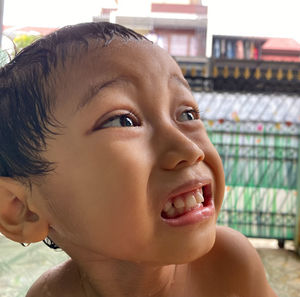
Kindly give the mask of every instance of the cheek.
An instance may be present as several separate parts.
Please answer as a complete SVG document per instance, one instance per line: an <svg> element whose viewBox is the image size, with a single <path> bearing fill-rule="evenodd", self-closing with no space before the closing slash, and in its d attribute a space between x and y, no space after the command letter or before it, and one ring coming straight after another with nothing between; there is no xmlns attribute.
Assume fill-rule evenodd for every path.
<svg viewBox="0 0 300 297"><path fill-rule="evenodd" d="M223 201L225 190L225 180L224 171L221 158L220 157L218 153L215 149L213 145L211 143L211 146L209 150L208 149L205 156L205 162L209 167L211 171L214 178L214 188L215 206L218 214L219 212Z"/></svg>
<svg viewBox="0 0 300 297"><path fill-rule="evenodd" d="M153 230L149 218L151 211L147 193L148 181L151 169L150 161L142 141L131 143L127 141L127 143L114 142L107 145L102 145L100 150L96 146L70 154L68 158L58 164L56 175L48 184L54 187L48 187L48 193L54 201L53 206L58 225L63 225L67 228L63 231L69 233L76 228L77 234L69 235L76 240L81 236L86 236L87 241L93 241L97 235L101 243L105 237L109 241L113 241L116 246L116 241L127 238L126 242L136 242L136 246L141 242L146 242Z"/></svg>
<svg viewBox="0 0 300 297"><path fill-rule="evenodd" d="M82 159L80 166L84 171L84 175L81 176L88 189L101 188L101 192L108 194L120 195L121 194L133 195L136 191L145 190L148 180L147 180L151 169L145 148L142 144L137 141L131 142L132 141L116 142L101 146L101 149L88 151Z"/></svg>
<svg viewBox="0 0 300 297"><path fill-rule="evenodd" d="M215 205L217 212L219 212L224 197L225 187L225 179L223 166L222 161L217 151L211 142L206 132L204 133L199 133L197 140L196 140L200 147L203 151L205 155L204 163L206 164L210 171L213 177L214 181L214 187Z"/></svg>

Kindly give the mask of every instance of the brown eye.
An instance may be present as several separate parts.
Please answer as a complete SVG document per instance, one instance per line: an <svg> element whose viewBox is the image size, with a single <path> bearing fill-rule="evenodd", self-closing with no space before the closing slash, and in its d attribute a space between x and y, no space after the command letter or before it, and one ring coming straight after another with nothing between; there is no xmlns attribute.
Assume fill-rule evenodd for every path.
<svg viewBox="0 0 300 297"><path fill-rule="evenodd" d="M180 123L181 122L188 121L198 120L199 118L199 112L197 110L191 109L192 110L187 110L182 113L181 114L179 118Z"/></svg>
<svg viewBox="0 0 300 297"><path fill-rule="evenodd" d="M114 116L110 118L101 125L98 129L108 128L113 127L132 127L139 126L139 123L133 114L129 113L127 114L123 114Z"/></svg>

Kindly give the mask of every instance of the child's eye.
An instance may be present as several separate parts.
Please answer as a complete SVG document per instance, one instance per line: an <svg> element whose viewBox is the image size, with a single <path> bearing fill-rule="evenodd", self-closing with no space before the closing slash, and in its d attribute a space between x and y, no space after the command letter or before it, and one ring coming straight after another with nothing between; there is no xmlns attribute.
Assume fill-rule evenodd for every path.
<svg viewBox="0 0 300 297"><path fill-rule="evenodd" d="M181 114L179 118L179 121L182 122L187 121L191 121L200 119L199 112L200 111L193 109L189 109L191 110L186 110L182 113Z"/></svg>
<svg viewBox="0 0 300 297"><path fill-rule="evenodd" d="M139 122L138 121L135 116L131 113L127 113L127 114L116 115L110 118L103 123L98 129L108 128L113 127L131 127L140 126Z"/></svg>

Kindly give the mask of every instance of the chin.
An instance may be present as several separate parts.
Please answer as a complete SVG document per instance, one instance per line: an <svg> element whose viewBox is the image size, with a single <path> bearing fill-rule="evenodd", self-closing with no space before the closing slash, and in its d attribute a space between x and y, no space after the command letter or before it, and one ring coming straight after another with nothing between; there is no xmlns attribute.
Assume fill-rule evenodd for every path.
<svg viewBox="0 0 300 297"><path fill-rule="evenodd" d="M167 251L165 253L160 264L164 265L179 264L184 264L193 262L203 257L210 252L213 247L215 243L216 235L215 229L208 237L202 234L195 240L191 241L185 241L175 246L173 246Z"/></svg>

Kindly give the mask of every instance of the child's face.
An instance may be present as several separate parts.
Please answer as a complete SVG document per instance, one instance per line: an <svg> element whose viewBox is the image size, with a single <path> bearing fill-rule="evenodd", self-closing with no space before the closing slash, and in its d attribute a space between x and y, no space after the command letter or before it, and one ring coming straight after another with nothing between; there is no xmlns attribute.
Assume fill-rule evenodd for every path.
<svg viewBox="0 0 300 297"><path fill-rule="evenodd" d="M224 181L223 170L220 158L209 140L202 123L193 112L185 111L196 109L197 105L177 65L165 51L156 46L144 41L132 41L126 42L116 39L107 47L90 50L78 61L60 73L61 86L58 90L58 97L55 116L64 126L61 133L48 141L48 152L43 156L57 164L56 170L44 179L43 183L34 187L33 192L51 226L49 236L71 255L88 257L106 257L139 262L180 263L193 260L204 254L212 247L215 237L215 222L223 199ZM171 193L193 192L204 182L211 182L213 199L216 211L190 220L167 220L162 217L162 211Z"/></svg>

